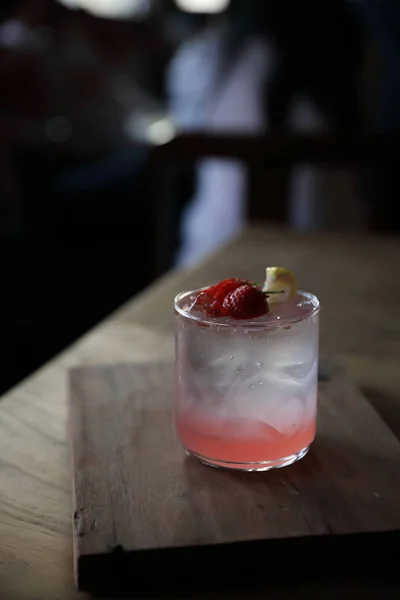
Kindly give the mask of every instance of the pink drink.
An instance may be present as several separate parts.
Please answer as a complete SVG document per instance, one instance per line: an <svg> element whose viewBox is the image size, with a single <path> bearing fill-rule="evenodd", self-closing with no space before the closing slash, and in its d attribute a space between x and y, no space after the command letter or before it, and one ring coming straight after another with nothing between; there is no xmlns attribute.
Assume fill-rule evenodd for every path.
<svg viewBox="0 0 400 600"><path fill-rule="evenodd" d="M293 300L271 306L271 312L260 318L249 321L236 321L229 318L214 319L205 317L202 313L190 310L196 291L178 295L175 301L177 316L177 392L176 419L178 435L188 453L211 465L244 470L265 470L290 464L304 456L315 437L317 404L318 337L319 327L318 320L319 304L317 298L300 291Z"/></svg>

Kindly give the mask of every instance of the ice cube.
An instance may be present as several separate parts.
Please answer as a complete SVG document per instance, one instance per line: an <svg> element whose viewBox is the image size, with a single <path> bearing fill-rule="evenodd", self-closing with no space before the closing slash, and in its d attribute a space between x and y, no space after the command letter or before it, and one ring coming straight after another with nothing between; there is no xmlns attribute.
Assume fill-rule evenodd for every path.
<svg viewBox="0 0 400 600"><path fill-rule="evenodd" d="M273 333L270 338L270 350L268 358L269 362L268 368L275 371L284 372L289 376L296 378L302 378L306 376L312 368L318 351L318 328L312 323L300 323L293 326L288 330L280 329Z"/></svg>
<svg viewBox="0 0 400 600"><path fill-rule="evenodd" d="M192 323L193 330L189 336L185 335L186 349L185 356L181 357L185 371L185 377L195 397L206 405L214 405L219 403L227 393L237 377L238 369L235 359L235 350L232 330L212 327L204 328Z"/></svg>
<svg viewBox="0 0 400 600"><path fill-rule="evenodd" d="M289 438L296 434L305 421L305 403L298 397L293 397L282 403L275 403L268 406L268 410L263 413L263 420L284 435Z"/></svg>

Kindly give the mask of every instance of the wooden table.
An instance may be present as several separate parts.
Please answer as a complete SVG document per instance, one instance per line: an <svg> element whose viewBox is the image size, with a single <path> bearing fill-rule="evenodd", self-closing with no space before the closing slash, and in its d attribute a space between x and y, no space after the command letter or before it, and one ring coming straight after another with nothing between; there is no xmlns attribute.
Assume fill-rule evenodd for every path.
<svg viewBox="0 0 400 600"><path fill-rule="evenodd" d="M388 424L400 437L400 311L400 240L337 236L332 234L307 236L257 227L248 230L238 239L193 271L170 273L65 352L2 398L0 402L0 598L6 600L69 600L84 597L75 592L72 568L71 482L67 439L67 369L76 364L147 361L174 355L172 297L179 291L231 276L261 280L266 265L279 264L292 268L297 274L301 287L317 294L321 301L321 349L342 358L351 374L367 393ZM396 598L396 590L389 586L384 593L379 583L331 582L327 588L315 582L271 594L273 598L319 598L323 588L325 598L336 598L338 593L352 594L356 586L368 598ZM314 575L310 564L310 579Z"/></svg>

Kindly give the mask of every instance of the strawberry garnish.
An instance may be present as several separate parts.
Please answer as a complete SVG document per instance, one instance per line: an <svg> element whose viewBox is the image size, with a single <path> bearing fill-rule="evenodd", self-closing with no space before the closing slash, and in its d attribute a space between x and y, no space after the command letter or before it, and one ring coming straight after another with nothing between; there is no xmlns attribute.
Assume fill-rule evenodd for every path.
<svg viewBox="0 0 400 600"><path fill-rule="evenodd" d="M207 316L212 317L216 317L223 316L223 306L221 302L209 294L208 291L204 291L198 294L190 308L190 310L197 309L204 312Z"/></svg>
<svg viewBox="0 0 400 600"><path fill-rule="evenodd" d="M221 317L226 316L235 319L253 319L268 313L269 308L265 294L251 282L235 278L223 280L219 283L204 290L198 294L192 306L201 310L209 317Z"/></svg>
<svg viewBox="0 0 400 600"><path fill-rule="evenodd" d="M241 319L253 319L264 315L270 312L265 294L258 288L247 283L237 288L227 295L224 300L222 306L224 315L238 320Z"/></svg>
<svg viewBox="0 0 400 600"><path fill-rule="evenodd" d="M223 302L227 295L228 295L239 287L249 282L235 278L231 278L222 281L214 286L205 291L211 295L220 302Z"/></svg>
<svg viewBox="0 0 400 600"><path fill-rule="evenodd" d="M210 287L198 294L194 304L194 307L204 310L206 316L215 317L224 316L223 303L227 295L248 282L234 278L226 279L215 285Z"/></svg>
<svg viewBox="0 0 400 600"><path fill-rule="evenodd" d="M216 298L205 292L200 300L203 308L207 316L212 317L216 317L223 316L224 312L223 307L223 303Z"/></svg>

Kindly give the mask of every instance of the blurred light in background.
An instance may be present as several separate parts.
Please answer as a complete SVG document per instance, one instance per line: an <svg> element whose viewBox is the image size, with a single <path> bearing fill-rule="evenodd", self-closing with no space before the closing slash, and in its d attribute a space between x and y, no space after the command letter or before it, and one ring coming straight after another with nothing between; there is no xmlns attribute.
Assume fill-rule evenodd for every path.
<svg viewBox="0 0 400 600"><path fill-rule="evenodd" d="M74 9L83 9L90 13L100 17L117 18L122 18L120 19L142 16L148 12L151 4L151 0L57 0L67 7Z"/></svg>
<svg viewBox="0 0 400 600"><path fill-rule="evenodd" d="M78 0L58 0L58 2L69 8L75 9L79 7L78 4Z"/></svg>
<svg viewBox="0 0 400 600"><path fill-rule="evenodd" d="M167 143L175 137L177 133L175 125L169 117L161 113L147 114L133 111L131 115L125 120L124 127L124 132L128 139L135 142L139 142L152 145L162 145Z"/></svg>
<svg viewBox="0 0 400 600"><path fill-rule="evenodd" d="M186 12L197 13L203 13L212 14L224 12L228 7L230 3L230 0L175 0L177 7L181 10Z"/></svg>
<svg viewBox="0 0 400 600"><path fill-rule="evenodd" d="M171 121L167 117L151 124L148 129L148 138L150 142L155 145L160 145L165 144L172 140L175 136L176 132L175 127Z"/></svg>

